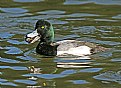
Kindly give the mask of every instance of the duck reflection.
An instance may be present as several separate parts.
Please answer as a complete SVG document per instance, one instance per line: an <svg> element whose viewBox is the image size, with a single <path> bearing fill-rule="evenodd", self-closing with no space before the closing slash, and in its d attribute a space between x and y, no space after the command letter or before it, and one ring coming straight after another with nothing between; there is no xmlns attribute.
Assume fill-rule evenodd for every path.
<svg viewBox="0 0 121 88"><path fill-rule="evenodd" d="M92 59L88 56L82 56L84 57L80 57L66 58L57 58L56 62L57 60L57 68L78 68L91 67L90 65L91 61L90 59Z"/></svg>
<svg viewBox="0 0 121 88"><path fill-rule="evenodd" d="M55 74L59 68L83 68L92 67L91 64L92 60L93 61L90 57L91 56L85 56L81 57L70 57L72 58L68 57L55 57L55 59L51 58L52 59L45 57L47 58L42 58L41 61L43 63L39 64L42 65L38 67L36 66L32 66L28 67L28 71L29 70L31 74L47 74L45 73L51 74Z"/></svg>
<svg viewBox="0 0 121 88"><path fill-rule="evenodd" d="M31 76L27 79L32 80L38 81L39 82L35 85L31 85L31 83L28 87L27 85L27 88L35 88L46 87L50 86L48 87L55 87L56 86L55 81L51 80L46 80L48 79L44 80L46 79L42 79L36 76L38 75L42 75L43 73L42 74L42 69L40 67L30 66L29 68L28 66L28 71L29 69Z"/></svg>
<svg viewBox="0 0 121 88"><path fill-rule="evenodd" d="M38 64L34 64L34 66L32 66L28 67L29 73L30 71L29 75L25 75L29 78L28 79L37 81L38 82L37 84L33 86L33 85L28 86L28 88L36 88L41 86L42 87L57 87L55 86L59 85L57 81L53 80L54 79L63 78L69 76L69 75L77 73L79 71L76 69L86 68L91 67L91 63L92 59L88 56L83 56L85 57L61 57L49 58L45 57L47 58L42 58L41 60L41 64L40 62L38 66ZM64 68L66 69L61 69Z"/></svg>
<svg viewBox="0 0 121 88"><path fill-rule="evenodd" d="M42 72L41 68L36 68L35 66L32 66L28 67L29 71L33 74L41 74L41 70Z"/></svg>

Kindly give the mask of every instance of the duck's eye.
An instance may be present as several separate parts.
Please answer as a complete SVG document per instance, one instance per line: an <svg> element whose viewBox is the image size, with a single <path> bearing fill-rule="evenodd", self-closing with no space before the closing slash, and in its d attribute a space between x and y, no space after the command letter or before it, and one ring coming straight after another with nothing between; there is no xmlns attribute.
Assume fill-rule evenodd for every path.
<svg viewBox="0 0 121 88"><path fill-rule="evenodd" d="M46 28L44 27L46 26L41 26L42 29Z"/></svg>

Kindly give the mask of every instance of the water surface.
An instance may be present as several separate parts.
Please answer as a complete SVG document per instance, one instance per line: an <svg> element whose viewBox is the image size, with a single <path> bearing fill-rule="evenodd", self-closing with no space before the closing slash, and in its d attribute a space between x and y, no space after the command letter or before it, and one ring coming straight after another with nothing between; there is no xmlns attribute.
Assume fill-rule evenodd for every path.
<svg viewBox="0 0 121 88"><path fill-rule="evenodd" d="M121 8L121 0L108 0L104 1L98 0L6 0L1 0L0 3L0 83L1 87L9 88L13 87L38 88L42 87L57 88L83 88L81 87L88 88L120 88L121 84L121 54L120 56L121 50L121 12L119 8ZM47 20L53 24L55 30L56 36L55 40L74 39L91 42L101 45L108 48L112 48L112 50L105 52L96 54L91 56L79 57L70 57L66 58L60 57L54 57L52 58L40 55L35 52L35 48L39 42L32 44L27 44L24 40L25 34L34 30L34 25L38 19L43 19Z"/></svg>

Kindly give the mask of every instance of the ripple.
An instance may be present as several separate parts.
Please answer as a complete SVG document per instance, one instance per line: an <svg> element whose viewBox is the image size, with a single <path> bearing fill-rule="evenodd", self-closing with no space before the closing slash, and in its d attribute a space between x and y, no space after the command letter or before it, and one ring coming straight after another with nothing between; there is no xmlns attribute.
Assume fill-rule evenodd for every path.
<svg viewBox="0 0 121 88"><path fill-rule="evenodd" d="M90 83L85 80L72 80L68 82L72 82L74 84L85 84Z"/></svg>
<svg viewBox="0 0 121 88"><path fill-rule="evenodd" d="M35 81L30 80L26 80L18 79L19 80L14 80L14 82L22 83L27 84L34 85L38 83Z"/></svg>
<svg viewBox="0 0 121 88"><path fill-rule="evenodd" d="M15 58L18 58L22 60L35 61L36 63L37 59L30 56L18 56Z"/></svg>
<svg viewBox="0 0 121 88"><path fill-rule="evenodd" d="M0 62L13 63L19 63L19 61L10 59L5 58L1 58L0 56Z"/></svg>
<svg viewBox="0 0 121 88"><path fill-rule="evenodd" d="M64 5L75 5L82 4L93 3L97 4L110 5L121 5L121 1L119 0L84 0L86 1L82 0L83 1L77 0L66 0L64 3Z"/></svg>
<svg viewBox="0 0 121 88"><path fill-rule="evenodd" d="M6 82L8 80L4 79L1 79L0 77L0 82L3 81L1 82Z"/></svg>
<svg viewBox="0 0 121 88"><path fill-rule="evenodd" d="M13 46L9 47L6 47L4 48L9 50L4 52L7 54L14 54L12 55L16 54L20 54L24 52L22 51L18 48L16 47L11 47Z"/></svg>
<svg viewBox="0 0 121 88"><path fill-rule="evenodd" d="M22 76L29 77L34 77L32 76L40 78L48 79L61 78L66 76L67 75L57 74L26 74Z"/></svg>
<svg viewBox="0 0 121 88"><path fill-rule="evenodd" d="M102 15L88 13L74 13L72 14L67 15L64 17L68 17L64 20L71 21L69 20L76 21L83 21L90 20L86 18L88 17L93 17L100 16ZM85 17L85 18L84 19L84 17ZM91 18L91 19L92 19L93 18Z"/></svg>
<svg viewBox="0 0 121 88"><path fill-rule="evenodd" d="M121 63L121 58L115 58L111 59L111 61L119 63Z"/></svg>
<svg viewBox="0 0 121 88"><path fill-rule="evenodd" d="M23 41L22 42L15 40L8 40L7 42L11 43L12 44L20 45L21 44L27 44L27 42Z"/></svg>
<svg viewBox="0 0 121 88"><path fill-rule="evenodd" d="M93 19L96 21L100 21L111 22L117 22L119 20L115 20L105 19Z"/></svg>
<svg viewBox="0 0 121 88"><path fill-rule="evenodd" d="M59 18L66 17L66 15L57 15L59 14L53 15L46 15L42 14L43 15L29 17L27 18L30 19L36 20L34 19L38 20L38 18L41 19L47 20L48 19L54 19L52 20L56 19L56 21L58 17ZM42 18L40 18L40 17L41 17ZM34 21L34 23L35 23L35 22Z"/></svg>
<svg viewBox="0 0 121 88"><path fill-rule="evenodd" d="M47 79L52 79L65 77L71 74L73 74L77 72L74 70L66 70L64 71L59 74L40 74L42 73L34 74L25 74L22 76L29 77L35 77Z"/></svg>
<svg viewBox="0 0 121 88"><path fill-rule="evenodd" d="M97 72L103 69L104 68L90 68L86 69L80 70L80 72Z"/></svg>
<svg viewBox="0 0 121 88"><path fill-rule="evenodd" d="M84 26L82 27L74 27L72 31L71 32L81 33L86 34L94 34L96 29L94 26Z"/></svg>
<svg viewBox="0 0 121 88"><path fill-rule="evenodd" d="M76 73L76 70L66 70L62 72L61 73L61 74L66 75L72 74Z"/></svg>
<svg viewBox="0 0 121 88"><path fill-rule="evenodd" d="M99 16L101 15L87 13L72 13L74 14L70 14L69 17L81 17L94 16Z"/></svg>
<svg viewBox="0 0 121 88"><path fill-rule="evenodd" d="M111 5L121 5L121 1L119 0L90 0L97 4L98 4Z"/></svg>
<svg viewBox="0 0 121 88"><path fill-rule="evenodd" d="M104 41L93 39L89 38L91 39L87 38L85 38L83 39L89 42L92 42L101 44L112 45L112 46L121 44L120 42L108 41Z"/></svg>
<svg viewBox="0 0 121 88"><path fill-rule="evenodd" d="M10 38L14 35L16 34L12 34L7 32L3 32L1 33L0 34L0 38Z"/></svg>
<svg viewBox="0 0 121 88"><path fill-rule="evenodd" d="M18 17L30 16L33 14L29 13L23 13L25 14L21 13L22 14L19 13L17 14L7 14L12 18L18 18L16 17L20 18Z"/></svg>
<svg viewBox="0 0 121 88"><path fill-rule="evenodd" d="M60 39L63 40L68 39L72 39L80 37L81 36L79 36L75 34L70 34L72 35L67 35ZM58 39L59 39L59 38L58 37Z"/></svg>
<svg viewBox="0 0 121 88"><path fill-rule="evenodd" d="M19 86L11 82L8 82L8 80L2 79L0 77L0 85L4 85L15 86Z"/></svg>
<svg viewBox="0 0 121 88"><path fill-rule="evenodd" d="M80 4L84 4L92 2L90 1L86 1L74 0L66 0L64 3L64 5L73 5L77 4L76 5Z"/></svg>
<svg viewBox="0 0 121 88"><path fill-rule="evenodd" d="M45 0L12 0L15 2L22 2L20 3L27 2L40 2Z"/></svg>
<svg viewBox="0 0 121 88"><path fill-rule="evenodd" d="M67 24L68 22L68 21L56 20L49 20L51 23L56 24Z"/></svg>
<svg viewBox="0 0 121 88"><path fill-rule="evenodd" d="M9 67L14 70L20 70L18 71L23 70L28 70L28 68L27 67L17 66L11 66L13 67Z"/></svg>
<svg viewBox="0 0 121 88"><path fill-rule="evenodd" d="M120 14L116 16L114 16L111 18L117 19L121 19L121 14Z"/></svg>
<svg viewBox="0 0 121 88"><path fill-rule="evenodd" d="M20 71L24 70L28 70L28 68L27 67L19 66L0 66L0 69L10 69Z"/></svg>
<svg viewBox="0 0 121 88"><path fill-rule="evenodd" d="M20 13L18 14L28 12L28 10L21 8L0 8L1 11L8 13Z"/></svg>
<svg viewBox="0 0 121 88"><path fill-rule="evenodd" d="M26 13L29 11L27 9L21 8L0 8L1 11L5 13L1 13L5 15L4 18L5 16L7 17L11 17L12 18L19 17L33 15L30 13ZM6 14L7 14L8 15L6 15Z"/></svg>
<svg viewBox="0 0 121 88"><path fill-rule="evenodd" d="M92 77L98 80L106 81L119 82L117 83L121 84L121 71L116 72L110 71L103 73L99 75Z"/></svg>
<svg viewBox="0 0 121 88"><path fill-rule="evenodd" d="M69 18L64 20L71 21L84 21L88 19L85 18Z"/></svg>
<svg viewBox="0 0 121 88"><path fill-rule="evenodd" d="M3 69L10 68L10 66L0 66L0 69Z"/></svg>
<svg viewBox="0 0 121 88"><path fill-rule="evenodd" d="M48 10L39 12L37 13L41 14L45 14L50 15L55 15L64 14L65 12L66 11L54 10Z"/></svg>

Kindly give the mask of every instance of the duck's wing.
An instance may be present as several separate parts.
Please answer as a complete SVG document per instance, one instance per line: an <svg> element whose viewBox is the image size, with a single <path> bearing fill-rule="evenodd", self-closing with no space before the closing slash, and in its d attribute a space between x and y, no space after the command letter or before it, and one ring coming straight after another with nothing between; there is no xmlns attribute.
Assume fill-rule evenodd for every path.
<svg viewBox="0 0 121 88"><path fill-rule="evenodd" d="M58 52L59 51L66 51L70 49L71 48L75 48L79 46L78 44L80 44L75 40L62 40L64 41L59 41L54 44L60 45L57 47Z"/></svg>
<svg viewBox="0 0 121 88"><path fill-rule="evenodd" d="M70 49L70 48L74 48L82 46L86 46L90 48L91 52L90 50L91 53L103 52L107 50L109 50L109 49L98 45L93 43L83 41L71 40L62 40L64 41L59 41L54 44L57 45L58 45L57 50L60 51L66 51Z"/></svg>
<svg viewBox="0 0 121 88"><path fill-rule="evenodd" d="M91 51L90 51L92 54L100 52L104 52L105 51L110 50L110 48L108 48L101 46L100 45L88 42L83 42L84 44L85 45L91 48Z"/></svg>

